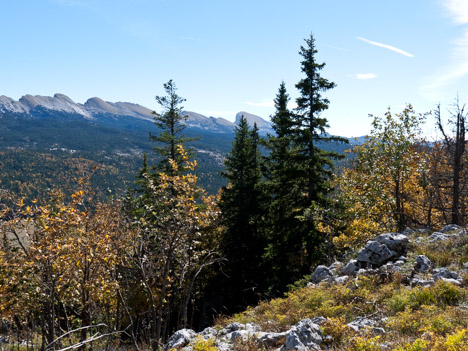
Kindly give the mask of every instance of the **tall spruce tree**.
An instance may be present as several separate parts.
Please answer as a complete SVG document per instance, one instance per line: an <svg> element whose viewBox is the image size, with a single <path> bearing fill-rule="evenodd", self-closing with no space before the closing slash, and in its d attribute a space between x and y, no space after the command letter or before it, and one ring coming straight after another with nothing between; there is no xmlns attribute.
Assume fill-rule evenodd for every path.
<svg viewBox="0 0 468 351"><path fill-rule="evenodd" d="M305 188L307 195L304 199L304 204L309 207L312 202L324 203L329 187L328 181L331 174L332 160L342 156L333 152L326 152L319 148L318 142L340 141L345 143L347 139L336 137L331 137L326 134L326 130L329 126L326 118L320 116L329 106L329 100L321 95L325 92L333 88L337 85L320 76L320 71L325 67L325 63L317 63L315 56L317 52L314 38L311 34L309 39L305 39L306 46L301 46L299 53L303 58L301 62L301 70L306 76L295 85L301 95L296 99L297 105L294 117L297 134L295 140L298 150L295 163L302 166L297 181L302 183Z"/></svg>
<svg viewBox="0 0 468 351"><path fill-rule="evenodd" d="M261 180L259 144L260 139L256 125L250 129L246 119L242 116L236 129L232 149L226 159L225 164L226 169L223 175L228 181L228 186L223 187L219 204L222 212L225 230L222 242L222 252L227 261L224 271L228 276L222 284L223 305L232 313L258 301L262 276L258 273L265 244L259 228L259 222L261 218L261 191L259 185Z"/></svg>
<svg viewBox="0 0 468 351"><path fill-rule="evenodd" d="M322 77L319 72L325 67L325 63L318 63L315 57L317 53L314 36L311 34L309 38L305 39L306 45L301 47L299 53L302 57L301 70L305 76L295 85L301 95L296 99L297 106L294 116L296 134L294 142L296 150L294 157L295 181L298 187L304 189L301 198L300 215L306 214L305 210L319 206L326 206L329 194L331 190L329 181L333 173L333 160L344 157L336 152L325 151L320 148L320 143L333 142L347 142L345 138L329 136L325 131L329 126L326 118L322 117L321 113L329 108L329 100L322 95L337 85ZM306 215L303 219L303 227L298 231L302 232L303 246L305 257L303 269L306 269L320 258L323 253L320 247L324 237L318 233L314 219Z"/></svg>
<svg viewBox="0 0 468 351"><path fill-rule="evenodd" d="M299 53L302 57L301 69L305 76L295 85L301 95L297 98L297 108L292 112L287 109L288 98L284 84L281 85L275 102L276 112L272 119L276 135L269 138L270 152L267 178L270 185L272 199L270 203L267 259L273 270L270 282L270 288L274 294L285 290L286 285L310 273L311 265L317 262L324 255L323 236L319 232L313 218L308 215L309 209L326 205L330 188L329 181L332 174L333 159L340 157L337 153L323 151L319 144L330 141L346 141L342 138L330 137L325 133L329 122L320 114L328 108L329 100L321 95L336 85L322 77L320 73L326 63L317 63L315 57L317 52L312 34L309 39L305 39L306 45L301 47Z"/></svg>

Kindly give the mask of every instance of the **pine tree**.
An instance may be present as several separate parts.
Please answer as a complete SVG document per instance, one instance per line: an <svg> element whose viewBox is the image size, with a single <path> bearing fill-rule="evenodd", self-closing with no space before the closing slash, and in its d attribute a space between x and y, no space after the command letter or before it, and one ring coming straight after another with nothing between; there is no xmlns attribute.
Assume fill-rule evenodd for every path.
<svg viewBox="0 0 468 351"><path fill-rule="evenodd" d="M226 171L222 175L227 179L229 184L222 189L220 203L225 229L222 245L223 255L227 260L225 271L229 277L224 283L223 304L232 312L237 311L249 304L257 302L259 298L259 286L261 282L261 277L258 271L264 247L263 239L259 231L260 224L261 196L259 185L261 181L259 143L260 139L256 125L250 130L246 119L242 116L236 129L232 150L225 160Z"/></svg>
<svg viewBox="0 0 468 351"><path fill-rule="evenodd" d="M181 104L186 100L176 94L177 89L175 83L170 79L164 86L167 96L156 96L155 98L164 110L160 115L153 111L154 116L154 123L162 132L158 135L154 135L150 133L150 138L154 141L163 145L153 148L162 158L157 169L160 171L173 172L174 168L170 166L169 161L170 159L174 160L179 167L179 171L184 172L182 158L177 151L177 145L183 145L190 141L196 140L196 138L191 138L185 137L183 133L185 129L185 122L189 116L183 114L183 107ZM193 150L187 149L191 154Z"/></svg>

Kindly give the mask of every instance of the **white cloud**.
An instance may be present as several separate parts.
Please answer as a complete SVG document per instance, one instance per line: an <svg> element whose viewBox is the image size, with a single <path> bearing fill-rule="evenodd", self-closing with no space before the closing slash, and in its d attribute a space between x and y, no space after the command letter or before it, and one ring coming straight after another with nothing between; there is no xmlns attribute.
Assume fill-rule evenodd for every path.
<svg viewBox="0 0 468 351"><path fill-rule="evenodd" d="M373 73L359 73L354 76L354 77L358 79L363 80L373 79L378 77L379 76Z"/></svg>
<svg viewBox="0 0 468 351"><path fill-rule="evenodd" d="M403 50L390 45L377 42L369 40L365 38L360 37L356 37L356 39L360 40L369 44L372 45L388 49L389 50L393 51L402 55L413 58L415 56L414 55Z"/></svg>
<svg viewBox="0 0 468 351"><path fill-rule="evenodd" d="M468 1L464 0L442 0L442 4L446 9L453 20L456 24L467 24L468 22Z"/></svg>
<svg viewBox="0 0 468 351"><path fill-rule="evenodd" d="M423 86L422 85L421 91L422 95L429 99L440 99L441 91L439 90L452 84L462 77L468 75L468 29L463 35L463 36L454 41L453 49L451 55L451 60L449 64L438 70L438 73L427 78L430 82Z"/></svg>

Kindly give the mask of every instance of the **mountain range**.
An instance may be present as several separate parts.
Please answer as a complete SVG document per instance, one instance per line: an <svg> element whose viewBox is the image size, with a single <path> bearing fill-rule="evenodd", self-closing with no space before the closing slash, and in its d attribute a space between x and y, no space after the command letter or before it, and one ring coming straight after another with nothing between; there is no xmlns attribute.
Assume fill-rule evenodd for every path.
<svg viewBox="0 0 468 351"><path fill-rule="evenodd" d="M149 137L149 133L156 135L160 132L153 122L155 116L152 110L137 104L126 102L108 102L96 97L90 98L83 104L77 103L62 93L51 96L25 95L17 101L5 96L0 96L0 189L9 189L18 193L29 192L28 196L41 195L41 191L68 182L67 186L73 187L71 180L81 172L84 164L88 169L98 167L102 172L102 178L97 180L100 190L110 189L120 194L132 183L141 163L143 153L147 153L151 163L157 163L157 157L152 150L155 146ZM251 126L256 123L261 135L273 134L271 122L244 111L238 112L234 123L223 118L209 117L195 112L185 111L187 117L185 133L187 137L195 137L199 139L188 143L194 149L199 166L197 171L201 185L211 193L215 193L226 182L220 175L224 168L224 158L231 149L236 124L243 115ZM349 147L336 144L326 144L323 148L341 151Z"/></svg>
<svg viewBox="0 0 468 351"><path fill-rule="evenodd" d="M56 94L52 97L35 95L26 95L22 97L17 101L6 96L0 96L0 114L18 114L28 116L34 116L38 114L42 114L46 111L63 113L81 117L90 121L99 121L100 117L111 116L116 120L123 117L127 119L132 118L152 122L154 118L153 111L143 106L137 104L126 102L108 102L96 97L90 98L83 104L77 103L64 94ZM250 124L257 123L260 133L265 134L272 131L270 122L265 120L258 116L242 111L237 114L235 123L220 117L207 117L198 113L184 110L184 114L188 116L186 123L188 128L200 129L207 130L219 133L232 133L236 124L243 114Z"/></svg>

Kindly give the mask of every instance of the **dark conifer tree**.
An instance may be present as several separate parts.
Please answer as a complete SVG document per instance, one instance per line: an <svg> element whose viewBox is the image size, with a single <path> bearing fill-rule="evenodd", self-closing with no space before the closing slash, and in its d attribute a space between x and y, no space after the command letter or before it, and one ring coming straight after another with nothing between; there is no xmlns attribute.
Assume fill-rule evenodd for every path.
<svg viewBox="0 0 468 351"><path fill-rule="evenodd" d="M260 296L260 286L262 278L259 269L265 244L259 230L261 217L261 191L259 185L261 180L259 144L260 139L256 125L251 129L248 125L246 119L242 116L236 129L232 150L225 160L226 171L222 174L228 181L228 186L223 187L220 202L220 206L223 216L225 231L222 241L222 252L227 261L225 271L227 277L222 284L223 303L231 313L237 311L250 304L257 302Z"/></svg>
<svg viewBox="0 0 468 351"><path fill-rule="evenodd" d="M323 256L323 236L318 232L314 220L308 214L308 209L318 206L325 206L330 189L329 181L332 174L333 159L341 156L332 152L326 152L320 148L321 143L329 141L346 141L342 138L330 137L325 133L329 122L320 114L328 108L329 100L321 95L336 85L322 77L320 73L326 63L317 63L315 57L317 52L312 34L298 52L302 56L301 69L305 76L297 85L300 95L297 99L297 108L292 112L287 109L288 96L283 82L275 99L276 113L271 119L277 136L269 136L270 153L268 160L267 184L272 197L269 210L267 262L272 269L270 288L274 294L284 291L287 285L309 273L312 265Z"/></svg>
<svg viewBox="0 0 468 351"><path fill-rule="evenodd" d="M305 76L295 85L301 95L296 99L297 105L294 116L295 128L296 132L294 141L296 150L294 156L295 172L295 182L302 191L300 211L299 215L303 215L306 209L316 206L325 206L330 192L330 179L332 175L333 160L344 157L336 152L328 152L321 149L319 144L332 141L347 142L345 138L328 136L326 130L329 126L326 118L322 117L321 113L329 108L329 100L322 95L337 85L320 76L320 71L325 67L325 63L318 63L316 59L317 52L314 38L311 34L309 39L305 39L306 46L301 46L299 53L302 57L301 70ZM320 247L323 237L318 233L313 219L302 220L303 224L299 230L303 242L302 249L305 259L301 261L303 272L307 272L311 264L317 261L322 255Z"/></svg>
<svg viewBox="0 0 468 351"><path fill-rule="evenodd" d="M295 228L299 223L295 212L300 194L294 180L296 167L293 163L295 151L293 145L295 131L292 113L287 106L289 99L284 82L282 82L275 100L276 113L271 116L272 126L276 135L269 135L267 145L269 151L265 164L265 192L270 196L266 226L268 241L267 249L264 256L264 270L271 271L268 275L268 285L271 293L275 295L284 289L291 276L298 276L297 268L290 264L296 255L296 244L298 240L294 237L296 232Z"/></svg>
<svg viewBox="0 0 468 351"><path fill-rule="evenodd" d="M196 138L189 138L184 136L185 122L189 116L183 114L183 108L182 103L186 100L176 94L177 89L175 84L171 79L163 85L167 96L156 96L155 99L161 106L163 110L161 114L154 112L154 123L161 131L159 135L154 135L150 133L150 138L162 146L157 146L153 148L162 158L157 169L159 171L172 172L173 170L169 163L169 159L174 160L179 167L179 171L183 172L181 157L177 151L177 145L183 145L190 141L196 140ZM185 149L190 152L193 150Z"/></svg>
<svg viewBox="0 0 468 351"><path fill-rule="evenodd" d="M309 39L306 39L306 47L302 46L299 53L303 58L301 70L306 75L296 85L301 95L296 99L297 105L295 116L295 121L297 133L296 142L298 150L296 158L296 163L302 165L300 177L298 181L302 182L306 190L307 197L303 200L308 207L312 202L317 202L321 203L326 197L329 187L328 181L331 174L332 159L342 157L334 152L325 152L316 145L320 142L335 141L346 142L346 139L327 136L326 130L329 126L326 118L321 117L321 113L329 107L329 100L321 94L335 87L335 83L329 81L321 76L320 71L324 68L325 63L317 64L315 56L317 52L312 34Z"/></svg>

